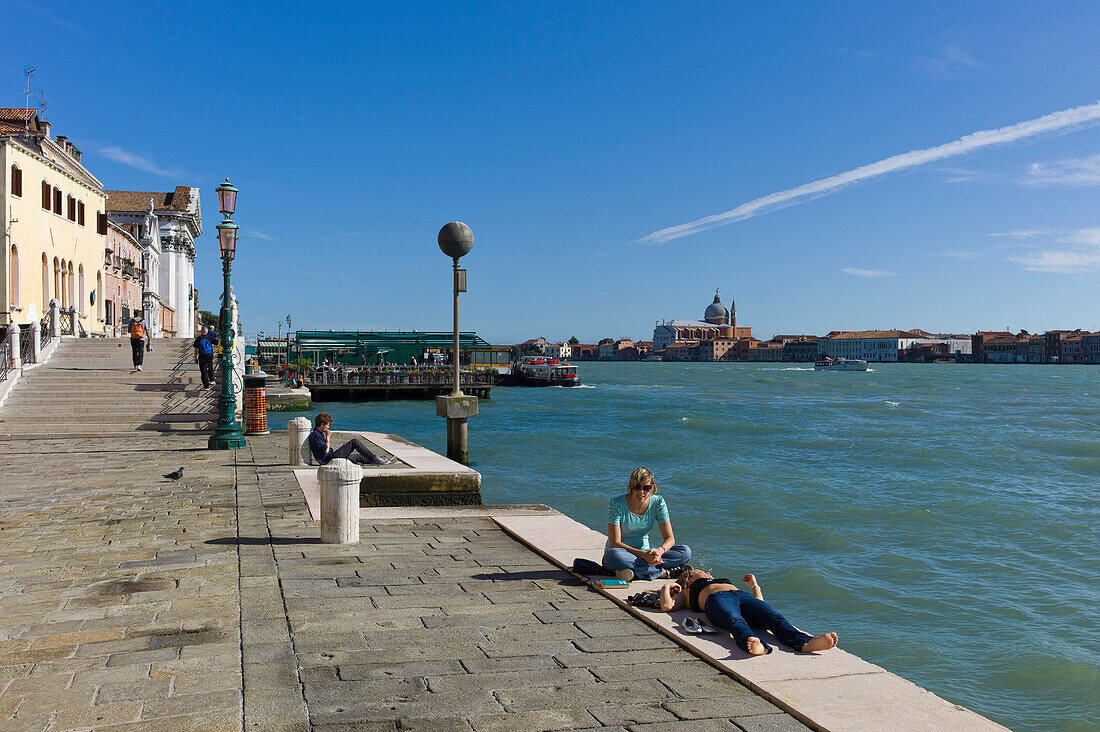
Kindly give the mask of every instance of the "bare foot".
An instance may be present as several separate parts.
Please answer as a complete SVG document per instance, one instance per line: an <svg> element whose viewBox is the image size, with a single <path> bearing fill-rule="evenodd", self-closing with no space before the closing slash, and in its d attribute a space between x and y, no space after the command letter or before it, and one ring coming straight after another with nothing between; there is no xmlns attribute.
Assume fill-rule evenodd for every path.
<svg viewBox="0 0 1100 732"><path fill-rule="evenodd" d="M746 639L746 644L748 652L752 655L764 655L767 653L767 649L758 637L750 637Z"/></svg>
<svg viewBox="0 0 1100 732"><path fill-rule="evenodd" d="M834 632L829 632L813 638L809 641L801 648L801 652L806 653L828 650L837 646L838 642L838 635Z"/></svg>

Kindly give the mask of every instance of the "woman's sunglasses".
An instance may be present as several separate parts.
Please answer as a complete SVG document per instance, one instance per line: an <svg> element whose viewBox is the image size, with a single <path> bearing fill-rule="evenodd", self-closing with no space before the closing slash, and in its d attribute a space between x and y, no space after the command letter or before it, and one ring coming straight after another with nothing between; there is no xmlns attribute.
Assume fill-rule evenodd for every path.
<svg viewBox="0 0 1100 732"><path fill-rule="evenodd" d="M655 485L651 484L641 484L633 487L632 490L639 490L645 492L651 491L655 489Z"/></svg>

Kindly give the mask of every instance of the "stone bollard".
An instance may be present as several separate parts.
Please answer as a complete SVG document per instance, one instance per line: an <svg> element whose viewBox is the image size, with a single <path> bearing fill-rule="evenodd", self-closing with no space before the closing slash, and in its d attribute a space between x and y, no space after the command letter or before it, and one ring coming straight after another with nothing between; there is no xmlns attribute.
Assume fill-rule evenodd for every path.
<svg viewBox="0 0 1100 732"><path fill-rule="evenodd" d="M51 338L55 339L60 338L60 323L59 306L56 299L51 299L49 303L50 326Z"/></svg>
<svg viewBox="0 0 1100 732"><path fill-rule="evenodd" d="M31 353L29 355L33 363L37 364L41 363L41 326L39 321L35 318L32 304L30 313L31 319L31 332L32 336L31 343Z"/></svg>
<svg viewBox="0 0 1100 732"><path fill-rule="evenodd" d="M289 437L289 455L288 464L292 466L307 464L311 464L311 456L307 438L312 429L310 421L302 416L288 421L287 426Z"/></svg>
<svg viewBox="0 0 1100 732"><path fill-rule="evenodd" d="M337 458L318 468L317 473L320 486L321 528L321 543L347 544L359 542L359 501L362 470L359 465L348 460Z"/></svg>

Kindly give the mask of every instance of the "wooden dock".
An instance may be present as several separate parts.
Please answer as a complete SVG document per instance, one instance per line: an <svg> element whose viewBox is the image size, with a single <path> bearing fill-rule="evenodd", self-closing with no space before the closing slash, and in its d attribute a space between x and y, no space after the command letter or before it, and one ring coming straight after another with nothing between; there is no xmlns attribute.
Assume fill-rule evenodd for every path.
<svg viewBox="0 0 1100 732"><path fill-rule="evenodd" d="M403 399L433 399L437 396L449 394L453 388L453 372L432 367L402 367L395 369L341 369L321 367L303 376L303 386L308 387L313 401L379 401ZM490 399L490 392L495 382L494 374L490 372L467 371L461 373L461 388L464 393L483 399Z"/></svg>

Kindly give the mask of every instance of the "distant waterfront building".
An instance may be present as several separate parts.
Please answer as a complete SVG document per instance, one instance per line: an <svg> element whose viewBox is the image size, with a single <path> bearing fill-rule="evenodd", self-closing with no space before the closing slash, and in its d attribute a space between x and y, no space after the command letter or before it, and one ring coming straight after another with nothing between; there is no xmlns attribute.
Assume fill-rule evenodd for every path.
<svg viewBox="0 0 1100 732"><path fill-rule="evenodd" d="M81 162L82 152L64 136L51 138L51 124L39 118L37 109L0 108L0 235L0 276L0 325L9 323L26 324L43 317L53 299L63 308L75 307L80 327L90 333L103 334L102 303L107 226L103 185Z"/></svg>
<svg viewBox="0 0 1100 732"><path fill-rule="evenodd" d="M1096 364L1100 364L1100 331L1093 333L1082 333L1082 339L1081 350L1083 363Z"/></svg>
<svg viewBox="0 0 1100 732"><path fill-rule="evenodd" d="M572 347L567 343L557 343L553 344L549 344L545 346L544 353L547 357L554 359L568 359L572 353Z"/></svg>
<svg viewBox="0 0 1100 732"><path fill-rule="evenodd" d="M143 268L147 271L143 304L154 335L189 337L194 335L197 321L197 294L194 287L194 262L197 255L195 241L203 232L198 188L178 186L171 192L108 191L107 209L110 220L121 227L134 231L143 251Z"/></svg>
<svg viewBox="0 0 1100 732"><path fill-rule="evenodd" d="M969 336L953 335L933 335L917 329L908 331L896 330L874 331L833 331L818 340L818 352L822 357L857 359L873 362L897 362L903 358L907 351L924 344L939 343L945 344L948 355L970 355L972 348L972 341Z"/></svg>
<svg viewBox="0 0 1100 732"><path fill-rule="evenodd" d="M113 223L109 222L104 259L104 285L102 294L104 329L107 337L120 337L126 334L125 326L134 311L142 308L145 277L145 272L142 266L142 247L133 234Z"/></svg>
<svg viewBox="0 0 1100 732"><path fill-rule="evenodd" d="M545 348L549 345L547 340L542 336L522 342L514 347L519 355L532 355L536 354L541 355L545 354Z"/></svg>
<svg viewBox="0 0 1100 732"><path fill-rule="evenodd" d="M721 360L738 340L751 337L751 327L737 326L735 306L728 310L722 303L716 290L713 302L706 308L703 320L678 320L666 321L655 325L653 336L653 352L666 352L670 346L676 345L675 349L663 355L665 360Z"/></svg>

